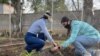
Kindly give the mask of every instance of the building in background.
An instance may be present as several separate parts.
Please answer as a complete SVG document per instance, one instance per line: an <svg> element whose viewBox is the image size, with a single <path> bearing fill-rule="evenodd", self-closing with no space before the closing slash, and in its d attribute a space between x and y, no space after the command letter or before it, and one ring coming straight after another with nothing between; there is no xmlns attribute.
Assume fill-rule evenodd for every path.
<svg viewBox="0 0 100 56"><path fill-rule="evenodd" d="M0 4L0 14L9 14L14 12L14 8L10 5L6 4Z"/></svg>

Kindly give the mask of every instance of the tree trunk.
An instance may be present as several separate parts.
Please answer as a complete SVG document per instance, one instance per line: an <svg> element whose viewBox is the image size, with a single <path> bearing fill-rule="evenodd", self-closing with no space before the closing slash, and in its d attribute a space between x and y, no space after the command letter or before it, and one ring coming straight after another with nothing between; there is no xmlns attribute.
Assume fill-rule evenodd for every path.
<svg viewBox="0 0 100 56"><path fill-rule="evenodd" d="M79 0L77 0L77 6L78 12L80 9L80 5Z"/></svg>
<svg viewBox="0 0 100 56"><path fill-rule="evenodd" d="M89 23L92 24L93 16L92 10L93 6L93 0L84 0L83 11L84 9L83 16L84 20L83 18L84 21Z"/></svg>
<svg viewBox="0 0 100 56"><path fill-rule="evenodd" d="M52 0L45 0L46 2L46 10L47 10L51 11L52 7L51 8L52 4Z"/></svg>
<svg viewBox="0 0 100 56"><path fill-rule="evenodd" d="M21 27L20 26L21 20L20 22L21 18L21 5L20 0L15 0L17 1L13 1L13 5L15 10L15 17L16 18L12 19L13 31L13 36L15 37L19 37L19 33L21 32Z"/></svg>
<svg viewBox="0 0 100 56"><path fill-rule="evenodd" d="M78 10L74 1L75 0L72 0L73 5L76 11Z"/></svg>

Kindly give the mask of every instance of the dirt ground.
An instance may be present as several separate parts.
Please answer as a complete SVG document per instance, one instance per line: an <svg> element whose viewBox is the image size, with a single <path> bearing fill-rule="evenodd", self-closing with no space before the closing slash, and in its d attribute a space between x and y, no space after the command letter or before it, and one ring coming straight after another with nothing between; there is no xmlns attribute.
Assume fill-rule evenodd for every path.
<svg viewBox="0 0 100 56"><path fill-rule="evenodd" d="M16 47L16 46L12 46L12 47L6 47L1 49L2 51L0 51L0 56L20 56L21 53L25 49L23 48L24 46L18 46ZM70 48L67 48L65 50L61 50L60 53L59 52L54 53L50 52L50 48L47 48L45 49L40 53L41 56L61 56L61 54L64 56L74 56L74 50L71 50ZM62 53L60 54L60 53ZM34 55L33 55L34 56Z"/></svg>
<svg viewBox="0 0 100 56"><path fill-rule="evenodd" d="M2 42L4 43L1 43L9 46L0 47L0 56L21 56L19 55L23 52L25 45L25 44L16 45L12 45L10 46L11 43L10 43L6 41L5 42L7 43ZM50 50L51 49L46 47L49 45L49 43L46 43L46 46L45 45L44 50L39 54L42 56L62 56L58 53L60 52L55 53L51 53ZM74 50L73 50L69 48L64 49L66 50L60 50L61 52L60 53L64 56L74 56ZM21 43L25 43L24 42L20 40L20 41L15 40L17 41L13 40L13 44L16 43L14 44L19 43L17 44Z"/></svg>
<svg viewBox="0 0 100 56"><path fill-rule="evenodd" d="M4 47L0 47L0 56L20 56L20 55L22 52L24 50L25 44L20 44L20 45L4 46ZM44 48L44 50L40 53L41 56L74 56L74 49L71 48L69 47L63 50L60 50L60 52L57 52L57 53L52 53L50 52L50 48ZM24 43L23 40L20 40L18 39L18 40L12 40L13 44L15 43L15 44L18 43L19 44L19 43ZM8 45L12 43L9 43L9 41L8 40L4 42L2 42L2 44ZM47 47L49 45L49 43L46 43L46 46L45 47ZM19 41L18 40L19 40ZM8 41L8 42L7 41ZM59 41L60 42L60 41ZM1 45L0 46L1 46ZM99 46L100 47L100 46ZM98 48L98 47L97 48ZM33 55L34 56L34 55Z"/></svg>
<svg viewBox="0 0 100 56"><path fill-rule="evenodd" d="M68 48L67 48L63 50L61 50L55 53L50 52L50 51L49 47L48 49L45 49L41 54L44 56L75 56L74 53L74 49Z"/></svg>

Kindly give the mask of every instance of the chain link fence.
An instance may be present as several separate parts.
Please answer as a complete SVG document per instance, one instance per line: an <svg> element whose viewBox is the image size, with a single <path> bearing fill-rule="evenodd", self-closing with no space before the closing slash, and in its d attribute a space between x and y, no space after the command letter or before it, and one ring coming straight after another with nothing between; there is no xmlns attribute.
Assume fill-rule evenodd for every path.
<svg viewBox="0 0 100 56"><path fill-rule="evenodd" d="M54 12L53 17L53 21L52 25L49 23L47 25L48 29L51 30L51 25L52 27L52 30L53 34L58 35L60 38L62 35L66 35L67 31L68 30L64 29L60 22L62 17L65 16L67 16L71 19L76 19L81 20L81 12L77 12L73 11L74 12ZM0 39L2 36L4 40L4 37L6 39L10 39L10 40L14 38L15 37L10 37L10 32L13 30L10 24L11 22L9 18L9 15L5 14L0 14ZM22 17L22 32L25 34L32 23L43 16L44 13L42 11L41 13L31 14L23 14ZM100 11L98 10L99 11L95 11L94 20L93 18L93 23L95 23L95 27L100 31L100 18L99 14L100 16Z"/></svg>

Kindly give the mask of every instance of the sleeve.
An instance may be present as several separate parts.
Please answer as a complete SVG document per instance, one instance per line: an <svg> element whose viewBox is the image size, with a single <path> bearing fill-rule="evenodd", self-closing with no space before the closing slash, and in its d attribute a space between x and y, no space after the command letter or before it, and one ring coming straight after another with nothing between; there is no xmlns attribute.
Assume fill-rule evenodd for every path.
<svg viewBox="0 0 100 56"><path fill-rule="evenodd" d="M80 28L80 25L78 24L74 25L73 24L71 34L68 40L64 41L61 45L64 49L65 48L67 47L74 42L76 38Z"/></svg>
<svg viewBox="0 0 100 56"><path fill-rule="evenodd" d="M47 39L51 42L55 42L54 41L47 29L46 24L45 23L41 23L40 27L41 27L42 30L45 35L46 37L47 35Z"/></svg>

